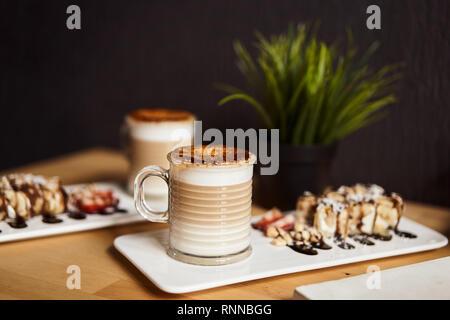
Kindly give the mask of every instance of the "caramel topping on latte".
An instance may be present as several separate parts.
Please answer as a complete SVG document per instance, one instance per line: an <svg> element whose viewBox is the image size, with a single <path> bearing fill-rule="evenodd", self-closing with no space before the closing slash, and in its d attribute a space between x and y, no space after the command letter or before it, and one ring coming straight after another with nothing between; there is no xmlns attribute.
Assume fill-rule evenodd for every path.
<svg viewBox="0 0 450 320"><path fill-rule="evenodd" d="M247 151L233 147L219 146L207 146L203 145L201 146L188 146L180 147L172 151L168 156L169 161L179 164L199 164L222 165L226 165L253 164L256 160L256 156Z"/></svg>
<svg viewBox="0 0 450 320"><path fill-rule="evenodd" d="M165 109L159 108L157 109L139 109L132 112L128 115L135 121L150 122L176 121L181 121L192 120L195 118L194 115L186 111L181 110L169 109Z"/></svg>

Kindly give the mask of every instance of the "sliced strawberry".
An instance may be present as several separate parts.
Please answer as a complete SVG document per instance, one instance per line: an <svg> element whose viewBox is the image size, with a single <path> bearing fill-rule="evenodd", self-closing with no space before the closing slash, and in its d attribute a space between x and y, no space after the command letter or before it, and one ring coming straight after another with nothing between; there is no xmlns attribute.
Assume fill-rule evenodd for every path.
<svg viewBox="0 0 450 320"><path fill-rule="evenodd" d="M295 223L295 217L292 215L288 215L286 216L285 216L281 219L279 219L269 224L266 224L263 229L264 232L266 232L267 228L272 227L277 227L283 229L287 231L291 230L294 227Z"/></svg>
<svg viewBox="0 0 450 320"><path fill-rule="evenodd" d="M81 207L79 207L82 212L89 213L95 213L99 211L102 207L94 203L86 205L82 205Z"/></svg>
<svg viewBox="0 0 450 320"><path fill-rule="evenodd" d="M263 215L263 217L258 221L252 224L253 227L257 229L265 230L267 225L268 225L284 217L280 210L274 207Z"/></svg>
<svg viewBox="0 0 450 320"><path fill-rule="evenodd" d="M119 203L119 199L115 197L112 190L99 190L93 185L88 186L88 187L75 191L72 196L72 203L81 211L87 213L91 213L102 212L106 210L109 211L116 208L118 203Z"/></svg>

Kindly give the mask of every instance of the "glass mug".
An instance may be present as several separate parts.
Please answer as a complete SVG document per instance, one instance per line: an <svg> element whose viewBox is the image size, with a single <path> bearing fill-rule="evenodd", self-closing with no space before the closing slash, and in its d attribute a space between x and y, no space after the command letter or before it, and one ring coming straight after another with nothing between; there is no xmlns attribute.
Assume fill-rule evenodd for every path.
<svg viewBox="0 0 450 320"><path fill-rule="evenodd" d="M187 146L178 148L168 154L170 169L166 170L158 166L149 166L144 168L137 174L134 185L134 200L137 211L147 219L153 222L168 222L170 226L169 231L169 243L168 254L173 258L187 263L203 265L222 265L237 262L251 255L250 239L253 165L257 159L254 155L246 151L228 147ZM167 211L155 211L146 203L144 195L144 183L147 178L157 176L166 182L169 188L169 203Z"/></svg>

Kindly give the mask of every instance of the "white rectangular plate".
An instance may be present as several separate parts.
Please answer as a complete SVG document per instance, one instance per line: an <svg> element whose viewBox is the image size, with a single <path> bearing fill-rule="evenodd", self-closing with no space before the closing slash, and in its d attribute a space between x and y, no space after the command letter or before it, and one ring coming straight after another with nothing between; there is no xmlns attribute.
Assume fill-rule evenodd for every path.
<svg viewBox="0 0 450 320"><path fill-rule="evenodd" d="M128 213L115 213L110 215L92 214L88 214L86 219L80 220L70 219L65 212L57 217L64 221L56 224L47 224L42 222L42 217L38 216L32 218L26 221L28 227L21 229L15 229L11 227L4 221L0 221L0 242L14 241L74 232L95 229L145 220L136 211L132 197L127 194L118 184L110 183L95 183L101 189L113 189L115 194L120 199L119 208L128 210ZM63 187L69 191L74 188L81 185L72 185Z"/></svg>
<svg viewBox="0 0 450 320"><path fill-rule="evenodd" d="M333 281L330 281L298 287L294 293L294 299L347 300L352 300L356 299L365 300L383 299L384 300L395 300L399 299L406 300L421 300L450 299L450 272L450 257L443 258L381 271L377 274L371 273L356 276Z"/></svg>
<svg viewBox="0 0 450 320"><path fill-rule="evenodd" d="M402 218L398 229L411 232L417 235L417 239L405 239L394 235L392 240L386 242L374 240L375 246L367 246L349 241L357 247L352 250L344 250L331 243L333 248L329 250L319 250L318 255L310 256L298 253L287 247L275 247L270 244L271 239L264 236L261 231L253 230L251 242L253 251L250 257L238 263L222 266L201 266L186 264L170 258L166 253L168 246L168 229L121 236L115 239L114 246L157 286L164 291L172 293L182 293L200 290L257 279L291 273L316 269L380 258L440 248L447 244L447 238L437 232L406 218ZM254 220L260 219L256 216Z"/></svg>

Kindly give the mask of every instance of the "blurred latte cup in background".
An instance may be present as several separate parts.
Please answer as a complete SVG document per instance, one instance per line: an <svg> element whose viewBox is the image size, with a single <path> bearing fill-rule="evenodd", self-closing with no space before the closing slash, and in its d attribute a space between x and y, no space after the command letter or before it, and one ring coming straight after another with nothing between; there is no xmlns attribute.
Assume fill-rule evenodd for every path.
<svg viewBox="0 0 450 320"><path fill-rule="evenodd" d="M128 114L125 119L125 123L122 129L123 145L129 160L129 173L127 185L129 193L133 193L133 184L137 173L141 169L151 164L155 164L163 168L169 169L169 163L167 159L167 154L175 148L185 145L192 145L193 131L195 116L187 111L182 110L160 109L138 109ZM163 203L167 203L167 187L165 183L159 179L155 179L152 183L146 183L145 188L145 194L153 200L159 200Z"/></svg>

